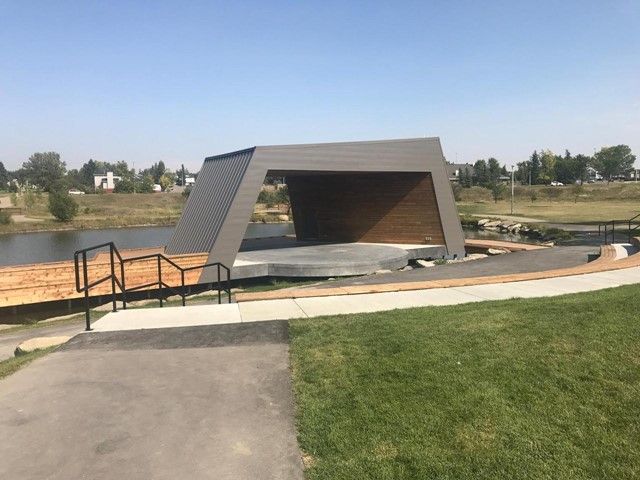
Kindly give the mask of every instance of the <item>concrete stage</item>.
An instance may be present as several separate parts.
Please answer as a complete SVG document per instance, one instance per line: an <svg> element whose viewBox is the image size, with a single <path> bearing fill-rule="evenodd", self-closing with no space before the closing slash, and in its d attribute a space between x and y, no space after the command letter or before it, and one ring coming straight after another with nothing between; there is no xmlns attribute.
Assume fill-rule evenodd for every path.
<svg viewBox="0 0 640 480"><path fill-rule="evenodd" d="M362 275L370 274L380 270L397 270L407 265L411 259L440 258L446 255L445 245L378 244L374 243L324 243L296 241L293 237L279 237L277 238L248 240L244 241L233 265L232 279L241 279L267 276L284 277L332 277Z"/></svg>

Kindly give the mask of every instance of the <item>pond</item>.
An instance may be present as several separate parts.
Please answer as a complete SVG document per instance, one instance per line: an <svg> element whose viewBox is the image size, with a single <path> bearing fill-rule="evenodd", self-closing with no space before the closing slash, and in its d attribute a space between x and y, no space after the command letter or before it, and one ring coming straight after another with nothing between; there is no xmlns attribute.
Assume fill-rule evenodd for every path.
<svg viewBox="0 0 640 480"><path fill-rule="evenodd" d="M141 227L89 230L57 231L0 235L0 266L47 262L66 260L72 260L74 251L90 246L113 240L119 249L139 248L166 245L173 231L173 226L165 227ZM249 239L282 236L293 233L293 223L249 223L244 237Z"/></svg>

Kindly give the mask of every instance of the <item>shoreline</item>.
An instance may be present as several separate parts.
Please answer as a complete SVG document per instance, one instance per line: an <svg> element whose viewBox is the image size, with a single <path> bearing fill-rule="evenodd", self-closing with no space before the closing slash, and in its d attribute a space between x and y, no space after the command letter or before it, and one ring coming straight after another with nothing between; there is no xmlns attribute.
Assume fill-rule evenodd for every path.
<svg viewBox="0 0 640 480"><path fill-rule="evenodd" d="M9 235L14 235L38 233L59 232L98 230L124 229L131 228L160 227L175 227L178 222L172 222L170 223L147 223L126 225L98 226L77 227L47 228L23 230L11 232L6 232L0 231L0 236ZM272 221L268 222L256 221L249 221L248 224L278 224L293 223L290 221Z"/></svg>

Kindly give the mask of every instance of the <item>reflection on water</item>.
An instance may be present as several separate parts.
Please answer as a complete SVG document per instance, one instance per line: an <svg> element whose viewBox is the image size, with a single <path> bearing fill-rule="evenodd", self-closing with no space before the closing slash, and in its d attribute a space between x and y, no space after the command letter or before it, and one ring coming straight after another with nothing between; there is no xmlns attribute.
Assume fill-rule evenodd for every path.
<svg viewBox="0 0 640 480"><path fill-rule="evenodd" d="M149 247L166 245L170 237L174 227L133 227L130 228L43 232L0 235L0 265L14 265L65 260L71 260L75 251L89 246L112 241L121 249ZM293 233L293 223L275 223L271 224L253 223L247 226L245 238L259 238L281 236Z"/></svg>

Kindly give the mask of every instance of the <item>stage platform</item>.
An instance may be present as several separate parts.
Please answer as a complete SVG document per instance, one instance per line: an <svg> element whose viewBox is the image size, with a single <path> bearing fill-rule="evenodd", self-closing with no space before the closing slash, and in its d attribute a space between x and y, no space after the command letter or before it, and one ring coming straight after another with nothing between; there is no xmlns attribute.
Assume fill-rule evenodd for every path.
<svg viewBox="0 0 640 480"><path fill-rule="evenodd" d="M326 243L299 242L287 237L266 241L246 242L236 258L232 272L232 279L241 279L270 276L275 277L339 277L371 274L381 270L393 271L405 267L411 259L442 258L447 254L444 245L379 244L375 243Z"/></svg>

